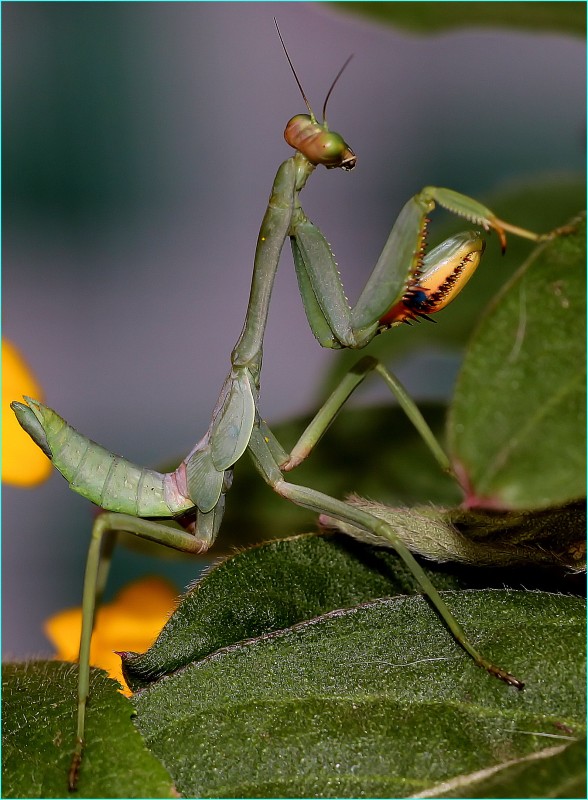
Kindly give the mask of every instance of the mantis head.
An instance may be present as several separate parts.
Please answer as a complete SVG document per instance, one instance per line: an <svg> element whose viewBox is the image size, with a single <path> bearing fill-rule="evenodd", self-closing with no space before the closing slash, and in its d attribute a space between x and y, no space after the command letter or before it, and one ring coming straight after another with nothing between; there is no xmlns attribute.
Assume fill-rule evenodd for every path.
<svg viewBox="0 0 588 800"><path fill-rule="evenodd" d="M298 114L291 118L287 124L284 134L284 138L289 145L300 152L314 165L322 164L329 169L340 167L348 172L354 168L357 160L354 152L347 144L341 135L328 129L325 121L322 125L315 119L314 115Z"/></svg>
<svg viewBox="0 0 588 800"><path fill-rule="evenodd" d="M287 59L308 110L310 114L298 114L291 118L287 124L284 134L284 138L288 144L299 152L313 165L323 164L327 169L340 168L346 171L352 170L355 166L357 158L354 152L341 135L328 129L326 118L326 107L331 94L339 78L351 60L352 56L348 57L335 78L326 96L323 106L323 122L319 123L314 114L303 89L288 53L274 16L274 22Z"/></svg>

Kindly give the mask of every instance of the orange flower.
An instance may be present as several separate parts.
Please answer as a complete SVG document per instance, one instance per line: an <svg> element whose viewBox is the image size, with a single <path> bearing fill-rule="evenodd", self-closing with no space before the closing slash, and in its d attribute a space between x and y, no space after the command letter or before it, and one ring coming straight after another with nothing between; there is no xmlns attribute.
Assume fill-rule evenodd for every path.
<svg viewBox="0 0 588 800"><path fill-rule="evenodd" d="M10 407L10 401L21 400L23 393L42 400L42 392L34 377L17 349L10 342L2 339L2 366L3 370L2 391L2 481L22 487L32 486L47 479L51 472L51 462L20 426Z"/></svg>
<svg viewBox="0 0 588 800"><path fill-rule="evenodd" d="M174 585L160 577L147 577L138 580L123 588L112 603L103 605L98 611L92 639L90 658L91 665L105 669L112 678L120 682L127 697L132 693L123 679L120 658L115 651L128 651L143 652L152 644L174 608L178 593ZM57 651L56 659L75 662L78 658L79 639L81 634L82 612L80 607L59 612L45 623L45 632Z"/></svg>

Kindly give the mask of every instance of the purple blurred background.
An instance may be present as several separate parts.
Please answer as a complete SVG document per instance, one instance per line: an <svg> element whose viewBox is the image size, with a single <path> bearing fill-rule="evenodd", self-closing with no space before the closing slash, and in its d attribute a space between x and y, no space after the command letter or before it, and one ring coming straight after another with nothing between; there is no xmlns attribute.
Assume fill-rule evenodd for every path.
<svg viewBox="0 0 588 800"><path fill-rule="evenodd" d="M243 321L257 234L277 165L291 153L281 137L288 118L305 110L275 33L272 16L276 15L303 85L317 114L333 77L349 53L356 55L330 101L329 120L358 153L358 167L352 175L317 170L303 196L304 207L334 246L351 300L355 300L404 201L426 184L447 185L478 197L504 182L540 172L581 171L584 166L584 43L579 38L469 29L428 38L374 25L315 3L3 3L4 187L4 333L22 350L44 387L46 402L86 435L137 462L151 465L187 452L204 432ZM56 475L35 490L4 488L3 569L4 657L19 658L51 653L41 625L50 614L80 602L83 568L91 521L90 506ZM321 377L334 356L316 345L304 316L287 247L272 303L265 351L262 405L265 418L276 421L314 408ZM157 568L157 562L123 552L116 556L107 598L130 578ZM168 566L181 586L195 575L195 565ZM408 373L405 377L416 394L432 393Z"/></svg>

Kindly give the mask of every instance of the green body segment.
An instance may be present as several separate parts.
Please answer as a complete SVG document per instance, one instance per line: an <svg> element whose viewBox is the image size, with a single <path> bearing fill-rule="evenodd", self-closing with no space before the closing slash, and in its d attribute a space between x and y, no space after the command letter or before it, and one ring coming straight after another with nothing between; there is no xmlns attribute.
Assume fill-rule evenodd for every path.
<svg viewBox="0 0 588 800"><path fill-rule="evenodd" d="M266 212L263 218L257 242L249 301L242 333L232 353L231 362L234 367L245 366L250 370L254 381L258 384L264 335L275 276L282 248L290 227L299 172L295 157L287 160L280 165L274 180ZM308 165L307 174L311 173L314 167Z"/></svg>
<svg viewBox="0 0 588 800"><path fill-rule="evenodd" d="M112 453L78 432L53 410L30 398L25 398L29 405L13 402L12 407L20 423L51 459L54 466L66 479L73 490L106 510L142 517L170 518L192 508L194 502L178 493L174 473L164 474L140 467L125 459Z"/></svg>
<svg viewBox="0 0 588 800"><path fill-rule="evenodd" d="M313 288L311 280L307 271L304 259L296 237L291 235L291 246L299 290L307 318L313 334L321 346L330 349L339 349L343 346L334 335L331 327L319 303Z"/></svg>
<svg viewBox="0 0 588 800"><path fill-rule="evenodd" d="M258 392L249 369L242 367L233 367L224 384L214 410L209 430L185 460L185 478L187 485L187 493L199 510L205 514L212 512L220 501L230 484L231 467L239 460L247 448L254 424ZM222 509L218 509L217 519L222 518Z"/></svg>

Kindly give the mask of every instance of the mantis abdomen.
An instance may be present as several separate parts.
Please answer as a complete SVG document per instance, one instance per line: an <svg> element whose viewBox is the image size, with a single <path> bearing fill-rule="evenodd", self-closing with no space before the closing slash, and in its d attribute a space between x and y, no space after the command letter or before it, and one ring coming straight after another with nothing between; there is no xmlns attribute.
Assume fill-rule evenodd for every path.
<svg viewBox="0 0 588 800"><path fill-rule="evenodd" d="M142 517L173 517L194 507L194 503L179 490L177 483L179 473L160 473L154 470L143 468L109 451L78 432L54 411L35 400L26 397L27 405L13 402L12 406L21 424L51 460L56 468L67 480L73 490L106 510Z"/></svg>

